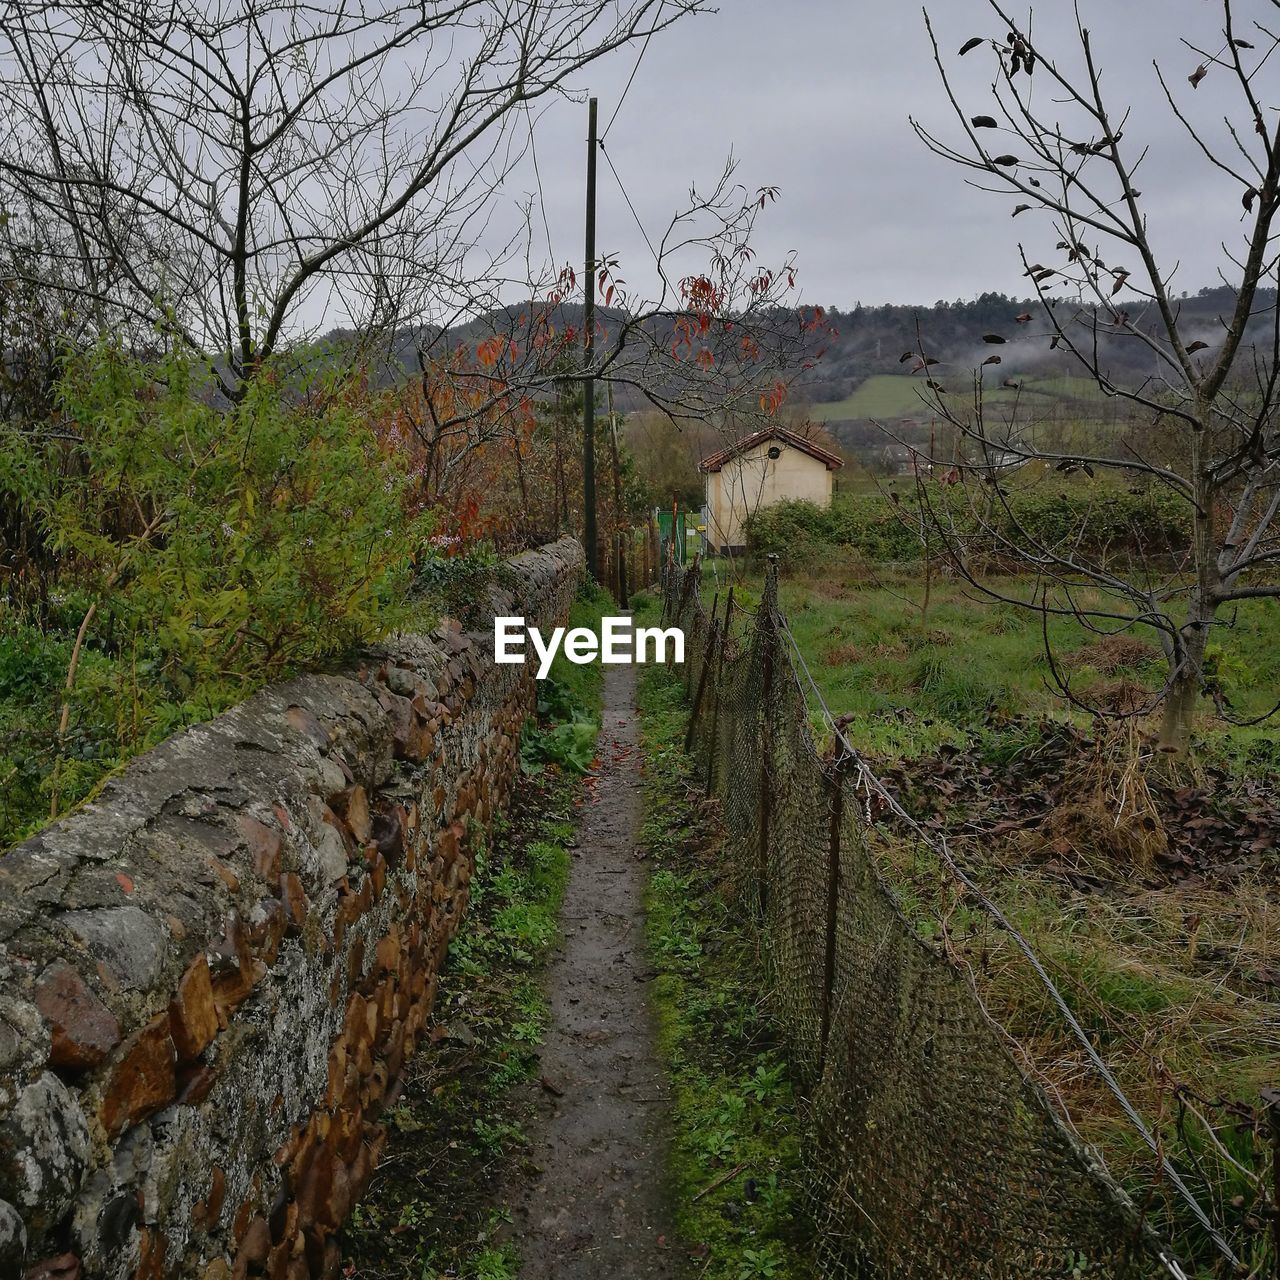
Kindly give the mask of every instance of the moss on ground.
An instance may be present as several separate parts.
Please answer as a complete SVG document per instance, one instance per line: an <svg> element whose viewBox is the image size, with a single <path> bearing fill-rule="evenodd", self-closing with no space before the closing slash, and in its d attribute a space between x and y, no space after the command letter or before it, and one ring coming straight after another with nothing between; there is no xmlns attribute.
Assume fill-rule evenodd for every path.
<svg viewBox="0 0 1280 1280"><path fill-rule="evenodd" d="M714 811L705 806L694 781L695 764L682 750L685 716L680 679L654 667L641 675L640 701L646 764L644 844L652 869L647 901L649 945L658 976L653 987L660 1030L660 1051L672 1081L673 1119L671 1186L679 1236L690 1246L700 1280L798 1280L816 1275L811 1254L812 1228L805 1215L801 1153L802 1122L787 1062L762 1003L763 984L752 939L726 883Z"/></svg>

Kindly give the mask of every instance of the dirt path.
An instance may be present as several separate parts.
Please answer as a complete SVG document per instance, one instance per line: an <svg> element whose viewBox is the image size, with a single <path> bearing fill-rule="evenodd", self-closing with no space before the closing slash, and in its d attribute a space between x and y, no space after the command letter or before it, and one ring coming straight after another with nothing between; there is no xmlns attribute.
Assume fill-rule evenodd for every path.
<svg viewBox="0 0 1280 1280"><path fill-rule="evenodd" d="M627 1280L632 1277L674 1277L681 1274L681 1253L674 1245L663 1187L667 1109L666 1084L656 1055L654 1022L645 993L649 970L644 932L643 864L637 857L641 808L634 666L606 667L599 772L586 802L561 919L564 942L547 970L551 1023L541 1054L542 1072L524 1167L510 1176L502 1200L512 1213L511 1236L519 1251L521 1280Z"/></svg>

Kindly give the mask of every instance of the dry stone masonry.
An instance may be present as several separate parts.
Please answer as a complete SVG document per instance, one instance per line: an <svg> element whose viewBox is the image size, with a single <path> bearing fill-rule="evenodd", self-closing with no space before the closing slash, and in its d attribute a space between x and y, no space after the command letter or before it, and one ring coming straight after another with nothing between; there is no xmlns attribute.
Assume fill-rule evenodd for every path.
<svg viewBox="0 0 1280 1280"><path fill-rule="evenodd" d="M0 1276L45 1280L310 1279L337 1274L335 1233L370 1180L385 1138L378 1119L429 1019L441 960L466 908L474 845L504 803L516 772L520 727L535 705L532 668L493 664L491 618L472 634L449 622L429 637L400 637L344 675L311 675L269 688L215 720L182 732L134 762L89 805L0 858ZM493 609L549 626L565 622L581 571L582 549L568 539L513 560L512 589L494 592Z"/></svg>

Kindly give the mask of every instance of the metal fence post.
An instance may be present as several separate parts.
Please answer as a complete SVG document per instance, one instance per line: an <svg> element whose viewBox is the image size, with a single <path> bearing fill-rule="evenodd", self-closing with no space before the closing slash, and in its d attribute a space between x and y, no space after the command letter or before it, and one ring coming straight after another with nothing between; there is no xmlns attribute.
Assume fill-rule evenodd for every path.
<svg viewBox="0 0 1280 1280"><path fill-rule="evenodd" d="M829 780L831 807L825 935L825 945L818 1069L820 1077L825 1066L830 1035L835 980L838 912L841 868L841 843L844 805L844 782L848 764L848 756L843 743L837 740L836 751Z"/></svg>
<svg viewBox="0 0 1280 1280"><path fill-rule="evenodd" d="M778 639L776 620L778 556L771 553L767 558L764 589L757 621L757 632L762 648L761 756L759 819L759 841L757 875L759 890L759 913L762 926L766 917L768 902L768 880L772 809L772 732L771 723L774 668Z"/></svg>
<svg viewBox="0 0 1280 1280"><path fill-rule="evenodd" d="M722 687L724 683L724 653L728 648L728 631L733 619L733 588L729 588L728 598L724 604L724 620L719 627L719 641L721 648L716 668L716 687L711 691L716 700L712 705L712 727L707 740L707 782L703 788L704 794L709 796L716 781L716 737L719 730L719 707L723 694ZM708 649L708 659L714 658L714 646Z"/></svg>
<svg viewBox="0 0 1280 1280"><path fill-rule="evenodd" d="M708 671L710 664L708 658L705 654L690 712L684 746L686 754L691 751L699 713L707 680ZM713 600L710 628L710 639L713 644L716 624L716 616L718 608L718 592Z"/></svg>

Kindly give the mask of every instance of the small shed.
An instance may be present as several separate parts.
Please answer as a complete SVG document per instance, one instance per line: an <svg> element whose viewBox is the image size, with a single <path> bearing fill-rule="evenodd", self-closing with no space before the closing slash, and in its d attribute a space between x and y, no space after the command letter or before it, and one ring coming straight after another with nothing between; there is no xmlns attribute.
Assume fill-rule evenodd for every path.
<svg viewBox="0 0 1280 1280"><path fill-rule="evenodd" d="M705 516L707 544L710 551L720 554L743 549L746 542L746 523L749 515L783 500L804 500L825 508L831 504L833 491L833 472L844 464L840 457L803 436L781 427L772 427L744 437L732 445L703 459L699 466L705 477Z"/></svg>

